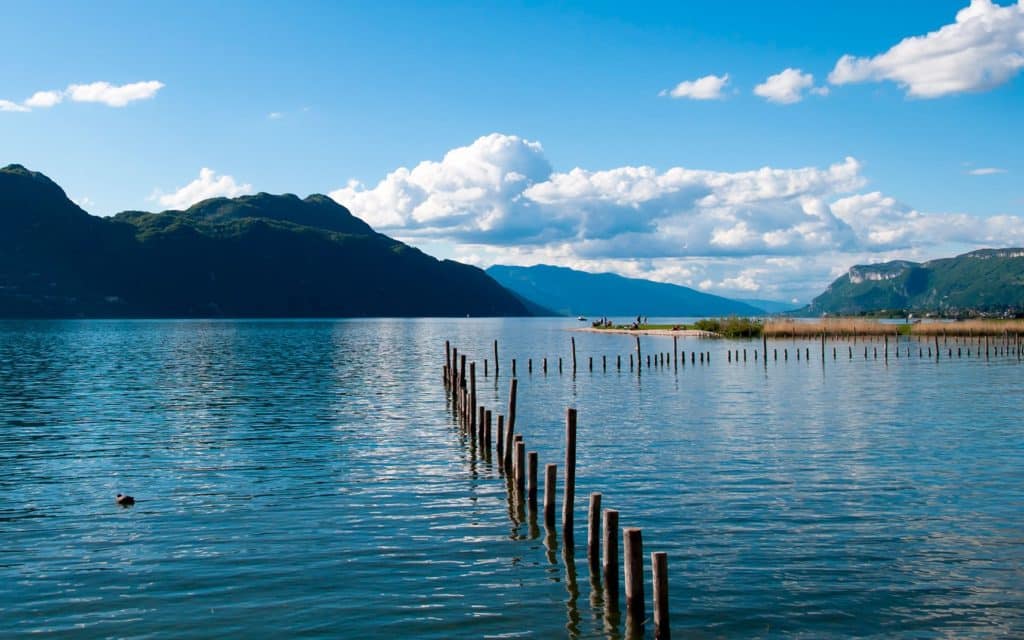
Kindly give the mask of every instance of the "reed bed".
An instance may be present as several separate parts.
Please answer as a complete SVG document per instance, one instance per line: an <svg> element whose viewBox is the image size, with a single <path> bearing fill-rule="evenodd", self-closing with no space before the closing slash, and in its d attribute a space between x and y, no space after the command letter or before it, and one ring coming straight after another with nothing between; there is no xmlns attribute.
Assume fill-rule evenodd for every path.
<svg viewBox="0 0 1024 640"><path fill-rule="evenodd" d="M800 322L790 319L775 319L766 321L763 330L765 336L776 338L794 337L799 338L817 337L823 334L827 336L874 336L895 335L900 332L900 325L889 323L883 323L868 319L842 318L827 318L809 322Z"/></svg>
<svg viewBox="0 0 1024 640"><path fill-rule="evenodd" d="M975 319L953 322L924 322L912 325L911 335L932 336L938 335L955 336L996 336L1020 334L1024 334L1024 320Z"/></svg>

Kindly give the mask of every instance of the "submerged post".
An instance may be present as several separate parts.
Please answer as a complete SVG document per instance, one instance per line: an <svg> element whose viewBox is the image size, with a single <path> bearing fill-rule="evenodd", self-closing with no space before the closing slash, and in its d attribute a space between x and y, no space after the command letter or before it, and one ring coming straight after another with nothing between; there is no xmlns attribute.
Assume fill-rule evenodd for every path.
<svg viewBox="0 0 1024 640"><path fill-rule="evenodd" d="M601 503L602 493L591 493L588 512L588 542L587 555L591 573L596 575L600 568L600 536Z"/></svg>
<svg viewBox="0 0 1024 640"><path fill-rule="evenodd" d="M554 528L555 524L555 498L557 475L557 464L549 463L545 467L544 502L544 517L545 527Z"/></svg>
<svg viewBox="0 0 1024 640"><path fill-rule="evenodd" d="M577 372L577 362L576 351L575 338L571 336L572 367L573 374Z"/></svg>
<svg viewBox="0 0 1024 640"><path fill-rule="evenodd" d="M565 479L562 520L563 528L563 538L565 545L572 547L574 543L573 530L573 517L575 481L576 445L577 419L577 409L568 407L566 415L566 442Z"/></svg>
<svg viewBox="0 0 1024 640"><path fill-rule="evenodd" d="M527 456L528 505L530 510L535 516L537 511L538 459L538 453L534 451L530 451Z"/></svg>
<svg viewBox="0 0 1024 640"><path fill-rule="evenodd" d="M517 378L512 378L510 384L508 411L508 419L506 427L504 452L505 458L504 462L506 468L510 467L512 462L514 430L515 425L517 386Z"/></svg>
<svg viewBox="0 0 1024 640"><path fill-rule="evenodd" d="M611 610L618 610L619 590L618 573L619 569L618 552L618 530L619 514L617 510L606 509L603 513L604 538L603 543L603 568L606 606Z"/></svg>
<svg viewBox="0 0 1024 640"><path fill-rule="evenodd" d="M669 620L669 604L667 556L666 552L653 552L651 556L654 613L653 617L655 628L654 632L656 640L670 640L671 634Z"/></svg>
<svg viewBox="0 0 1024 640"><path fill-rule="evenodd" d="M633 625L641 626L645 618L645 608L643 578L643 553L641 528L623 528L625 590L627 613L627 626L631 620Z"/></svg>

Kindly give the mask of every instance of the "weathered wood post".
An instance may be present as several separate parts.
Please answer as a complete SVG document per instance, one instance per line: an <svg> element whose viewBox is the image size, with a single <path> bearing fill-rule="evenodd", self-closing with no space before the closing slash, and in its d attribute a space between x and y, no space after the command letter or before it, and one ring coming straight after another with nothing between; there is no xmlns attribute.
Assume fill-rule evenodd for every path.
<svg viewBox="0 0 1024 640"><path fill-rule="evenodd" d="M588 361L589 371L593 373L593 358L594 357L590 356L588 357Z"/></svg>
<svg viewBox="0 0 1024 640"><path fill-rule="evenodd" d="M653 552L651 556L654 613L653 617L655 628L654 632L656 640L670 640L671 636L669 617L669 605L667 553L663 552Z"/></svg>
<svg viewBox="0 0 1024 640"><path fill-rule="evenodd" d="M566 444L565 475L562 519L564 544L569 547L574 546L573 521L575 486L577 416L577 409L568 407L566 415Z"/></svg>
<svg viewBox="0 0 1024 640"><path fill-rule="evenodd" d="M562 357L558 357L558 368L559 374L562 374L563 370L563 361Z"/></svg>
<svg viewBox="0 0 1024 640"><path fill-rule="evenodd" d="M517 379L513 377L510 382L510 386L508 406L508 417L505 435L505 445L504 450L505 458L504 462L506 468L510 467L512 462L514 434L516 413Z"/></svg>
<svg viewBox="0 0 1024 640"><path fill-rule="evenodd" d="M517 493L522 498L525 494L525 477L526 473L525 464L525 443L518 434L514 443L514 453L515 459L513 468L515 485Z"/></svg>
<svg viewBox="0 0 1024 640"><path fill-rule="evenodd" d="M476 371L475 362L470 362L470 393L468 410L469 412L469 428L471 433L475 431L476 423L476 401L477 397L476 392Z"/></svg>
<svg viewBox="0 0 1024 640"><path fill-rule="evenodd" d="M606 509L603 513L603 527L604 531L603 550L603 568L606 606L613 611L618 611L619 593L618 527L620 513L616 510Z"/></svg>
<svg viewBox="0 0 1024 640"><path fill-rule="evenodd" d="M511 361L512 371L512 376L515 377L516 375L516 360L514 357Z"/></svg>
<svg viewBox="0 0 1024 640"><path fill-rule="evenodd" d="M641 348L639 335L635 335L635 346L637 358L637 368L638 372L641 369L642 365Z"/></svg>
<svg viewBox="0 0 1024 640"><path fill-rule="evenodd" d="M548 371L547 362L547 358L545 355L543 358L542 365L542 369L544 374L546 375Z"/></svg>
<svg viewBox="0 0 1024 640"><path fill-rule="evenodd" d="M572 364L572 370L575 375L577 368L577 362L576 351L575 338L571 336L571 342Z"/></svg>
<svg viewBox="0 0 1024 640"><path fill-rule="evenodd" d="M544 518L545 526L549 528L554 528L555 524L555 499L557 475L557 465L549 462L545 467L544 502Z"/></svg>
<svg viewBox="0 0 1024 640"><path fill-rule="evenodd" d="M489 409L485 411L485 417L484 446L488 456L489 456L492 449L492 413Z"/></svg>
<svg viewBox="0 0 1024 640"><path fill-rule="evenodd" d="M607 371L607 357L606 355L602 355L602 371L605 372Z"/></svg>
<svg viewBox="0 0 1024 640"><path fill-rule="evenodd" d="M529 509L535 516L537 512L538 466L538 453L534 451L528 452L527 462L528 498Z"/></svg>
<svg viewBox="0 0 1024 640"><path fill-rule="evenodd" d="M485 406L481 405L478 407L477 434L477 438L481 451L485 443L485 423L486 411Z"/></svg>
<svg viewBox="0 0 1024 640"><path fill-rule="evenodd" d="M602 493L591 493L588 511L588 543L587 554L589 566L592 574L595 575L599 574L600 568L600 540L601 534L600 530L601 520L601 501Z"/></svg>
<svg viewBox="0 0 1024 640"><path fill-rule="evenodd" d="M447 389L450 385L451 356L450 340L445 340L445 367L444 371L445 373L444 384Z"/></svg>
<svg viewBox="0 0 1024 640"><path fill-rule="evenodd" d="M678 336L673 335L673 364L674 368L678 368L678 357L679 353L678 346Z"/></svg>
<svg viewBox="0 0 1024 640"><path fill-rule="evenodd" d="M630 619L637 628L641 628L645 617L645 604L643 580L643 554L641 529L633 527L623 529L625 591L627 612L627 626L630 626Z"/></svg>
<svg viewBox="0 0 1024 640"><path fill-rule="evenodd" d="M504 416L500 413L497 417L497 429L496 452L499 464L499 466L503 468L505 459L504 452Z"/></svg>
<svg viewBox="0 0 1024 640"><path fill-rule="evenodd" d="M532 374L532 358L528 358L528 374Z"/></svg>
<svg viewBox="0 0 1024 640"><path fill-rule="evenodd" d="M498 351L498 341L496 338L493 342L493 349L494 365L495 377L498 377L500 368L500 363Z"/></svg>

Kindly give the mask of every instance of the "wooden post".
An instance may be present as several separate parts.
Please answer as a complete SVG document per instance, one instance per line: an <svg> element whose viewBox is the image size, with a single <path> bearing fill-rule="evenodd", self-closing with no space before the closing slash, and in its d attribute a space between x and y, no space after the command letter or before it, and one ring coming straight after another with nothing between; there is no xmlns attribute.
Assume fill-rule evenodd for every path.
<svg viewBox="0 0 1024 640"><path fill-rule="evenodd" d="M451 362L452 364L451 356L451 352L450 341L446 340L445 343L445 371L446 375L445 380L445 386L448 387L450 386L450 380Z"/></svg>
<svg viewBox="0 0 1024 640"><path fill-rule="evenodd" d="M566 443L565 476L562 519L564 544L570 547L574 545L573 526L573 520L575 484L576 443L577 421L577 409L568 407L566 415Z"/></svg>
<svg viewBox="0 0 1024 640"><path fill-rule="evenodd" d="M478 406L477 434L477 440L482 451L485 440L484 430L486 409L483 405Z"/></svg>
<svg viewBox="0 0 1024 640"><path fill-rule="evenodd" d="M577 362L576 351L575 338L571 336L572 367L573 374L577 372Z"/></svg>
<svg viewBox="0 0 1024 640"><path fill-rule="evenodd" d="M638 373L642 366L642 362L640 340L639 335L635 335L635 346L637 357L637 367Z"/></svg>
<svg viewBox="0 0 1024 640"><path fill-rule="evenodd" d="M498 341L496 338L493 342L493 350L495 377L499 375L500 366L500 362L498 352Z"/></svg>
<svg viewBox="0 0 1024 640"><path fill-rule="evenodd" d="M679 352L678 347L678 336L673 335L673 364L674 368L678 368L678 356Z"/></svg>
<svg viewBox="0 0 1024 640"><path fill-rule="evenodd" d="M543 358L542 365L542 369L544 374L546 375L548 370L547 363L547 358L545 355Z"/></svg>
<svg viewBox="0 0 1024 640"><path fill-rule="evenodd" d="M549 528L554 528L555 524L555 499L557 475L557 465L549 462L545 467L544 502L544 518L545 526Z"/></svg>
<svg viewBox="0 0 1024 640"><path fill-rule="evenodd" d="M510 384L508 412L508 419L506 427L504 452L505 456L505 468L511 467L513 451L512 442L513 444L516 412L517 378L512 377Z"/></svg>
<svg viewBox="0 0 1024 640"><path fill-rule="evenodd" d="M489 409L485 411L485 416L484 447L489 457L492 446L492 413Z"/></svg>
<svg viewBox="0 0 1024 640"><path fill-rule="evenodd" d="M534 451L528 452L527 462L528 498L529 508L535 517L537 510L538 458L538 453Z"/></svg>
<svg viewBox="0 0 1024 640"><path fill-rule="evenodd" d="M606 355L602 355L602 371L605 372L607 371L607 357Z"/></svg>
<svg viewBox="0 0 1024 640"><path fill-rule="evenodd" d="M525 494L525 477L526 473L525 464L525 444L519 435L514 443L515 460L514 465L514 477L517 494L522 498Z"/></svg>
<svg viewBox="0 0 1024 640"><path fill-rule="evenodd" d="M515 377L516 375L516 359L512 359L511 361L512 369L512 376Z"/></svg>
<svg viewBox="0 0 1024 640"><path fill-rule="evenodd" d="M654 613L653 617L655 628L655 640L670 640L671 636L669 618L669 603L668 580L667 553L663 552L653 552L651 556Z"/></svg>
<svg viewBox="0 0 1024 640"><path fill-rule="evenodd" d="M563 361L562 357L558 357L558 368L559 374L562 374L563 370Z"/></svg>
<svg viewBox="0 0 1024 640"><path fill-rule="evenodd" d="M471 433L475 431L476 425L476 376L475 361L470 364L470 395L468 408L470 417L469 422L469 428Z"/></svg>
<svg viewBox="0 0 1024 640"><path fill-rule="evenodd" d="M621 354L617 354L616 358L617 366L617 370L621 371Z"/></svg>
<svg viewBox="0 0 1024 640"><path fill-rule="evenodd" d="M643 580L643 553L641 528L623 528L625 594L626 598L627 620L631 619L634 625L641 626L645 618L645 604Z"/></svg>
<svg viewBox="0 0 1024 640"><path fill-rule="evenodd" d="M768 357L767 350L767 335L764 329L764 325L762 325L762 341L764 357L764 364L766 368L767 366Z"/></svg>
<svg viewBox="0 0 1024 640"><path fill-rule="evenodd" d="M600 569L600 537L601 501L602 493L591 493L588 512L588 542L587 555L590 568L592 574L597 575Z"/></svg>
<svg viewBox="0 0 1024 640"><path fill-rule="evenodd" d="M589 358L588 356L589 370L591 373L593 370L593 358L591 355Z"/></svg>
<svg viewBox="0 0 1024 640"><path fill-rule="evenodd" d="M528 373L531 374L532 374L532 358L528 358Z"/></svg>
<svg viewBox="0 0 1024 640"><path fill-rule="evenodd" d="M497 418L497 431L496 452L499 463L499 466L504 467L504 462L505 458L504 453L504 415L499 414Z"/></svg>
<svg viewBox="0 0 1024 640"><path fill-rule="evenodd" d="M611 610L618 611L619 589L618 533L619 511L607 509L603 512L604 539L603 544L603 564L605 595L606 606Z"/></svg>

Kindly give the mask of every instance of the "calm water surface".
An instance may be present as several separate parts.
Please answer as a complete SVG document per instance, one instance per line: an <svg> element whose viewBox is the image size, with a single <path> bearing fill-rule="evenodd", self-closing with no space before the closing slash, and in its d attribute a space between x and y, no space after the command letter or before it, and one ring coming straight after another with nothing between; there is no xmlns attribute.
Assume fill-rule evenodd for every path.
<svg viewBox="0 0 1024 640"><path fill-rule="evenodd" d="M576 539L584 542L587 494L601 490L606 507L619 509L622 526L642 526L646 551L669 552L673 630L681 637L1021 637L1024 633L1024 431L1021 426L1023 367L1014 356L946 360L863 358L863 344L822 364L814 342L811 361L794 359L795 342L777 342L780 361L727 363L724 349L757 345L682 339L680 349L711 351L712 365L616 372L613 356L632 351L631 337L576 334L581 372L569 374L569 320L233 321L229 322L0 322L0 637L520 637L621 637L621 624L605 619L602 592L593 586L581 547L572 558L508 506L504 482L490 463L476 460L448 413L440 372L445 338L482 361L498 338L503 359L500 379L480 377L481 403L503 411L514 356L520 380L517 428L543 463L562 462L565 407L579 408ZM644 351L671 351L671 338L643 338ZM112 501L118 491L136 495L136 507L121 510ZM550 372L540 374L540 357L547 355ZM609 355L609 372L601 372L600 355Z"/></svg>

